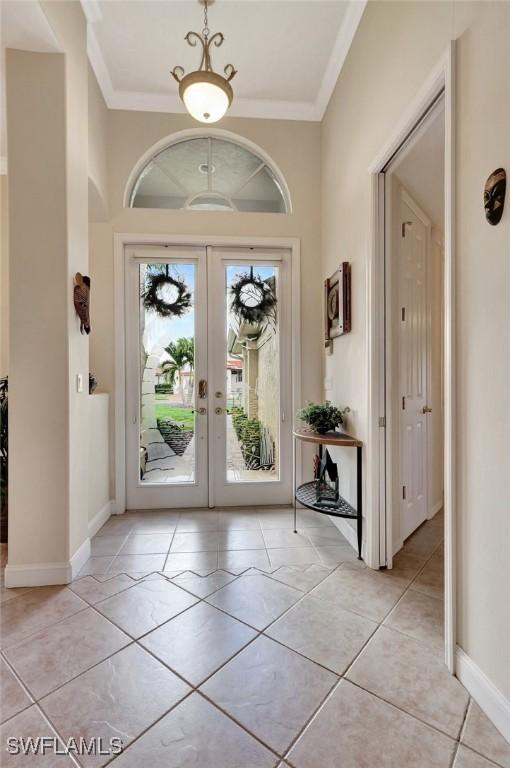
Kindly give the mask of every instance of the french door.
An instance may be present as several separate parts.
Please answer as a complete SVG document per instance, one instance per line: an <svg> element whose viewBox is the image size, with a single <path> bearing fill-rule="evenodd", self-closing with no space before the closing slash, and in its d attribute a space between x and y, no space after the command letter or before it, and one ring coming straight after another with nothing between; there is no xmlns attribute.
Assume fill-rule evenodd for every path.
<svg viewBox="0 0 510 768"><path fill-rule="evenodd" d="M275 504L290 503L292 495L292 414L291 309L291 252L285 249L140 246L126 250L126 484L128 509L136 509Z"/></svg>

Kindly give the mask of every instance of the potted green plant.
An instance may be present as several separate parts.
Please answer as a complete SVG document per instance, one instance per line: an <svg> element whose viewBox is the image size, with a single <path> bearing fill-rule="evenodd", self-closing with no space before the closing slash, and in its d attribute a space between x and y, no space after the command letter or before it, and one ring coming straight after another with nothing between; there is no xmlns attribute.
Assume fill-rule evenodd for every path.
<svg viewBox="0 0 510 768"><path fill-rule="evenodd" d="M332 405L330 401L326 401L321 404L307 403L297 414L300 419L311 426L313 430L320 434L324 434L335 429L339 426L343 424L345 414L349 412L351 408L347 407L341 409Z"/></svg>

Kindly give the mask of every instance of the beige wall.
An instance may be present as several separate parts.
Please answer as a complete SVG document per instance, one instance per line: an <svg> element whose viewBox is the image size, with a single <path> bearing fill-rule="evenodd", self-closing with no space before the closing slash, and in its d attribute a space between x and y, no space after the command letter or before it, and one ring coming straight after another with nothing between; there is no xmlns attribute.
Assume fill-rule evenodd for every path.
<svg viewBox="0 0 510 768"><path fill-rule="evenodd" d="M8 180L6 175L0 175L0 377L8 375L9 363L9 263L8 240L8 203L7 199L8 187Z"/></svg>
<svg viewBox="0 0 510 768"><path fill-rule="evenodd" d="M510 403L509 399L510 359L509 309L510 305L510 198L508 190L504 217L498 228L491 227L485 220L481 202L484 182L491 171L502 165L510 173L510 3L485 6L482 18L460 39L457 59L459 74L457 105L458 112L457 239L457 462L458 552L459 558L458 623L459 643L509 700L510 696L510 530L509 519L510 477L509 467L510 425Z"/></svg>
<svg viewBox="0 0 510 768"><path fill-rule="evenodd" d="M320 398L322 359L322 289L320 269L320 126L316 123L233 118L226 119L218 126L246 138L261 147L278 165L288 184L292 198L293 212L287 215L267 214L128 209L122 207L125 187L134 165L154 143L183 129L196 128L196 124L189 116L142 112L110 111L109 117L110 156L109 177L111 224L95 224L90 227L90 264L93 289L94 317L102 332L91 336L91 369L97 374L101 390L114 394L114 362L113 255L112 232L205 235L232 235L262 237L299 237L301 242L302 310L302 374L303 400Z"/></svg>
<svg viewBox="0 0 510 768"><path fill-rule="evenodd" d="M73 302L73 276L78 271L88 274L88 120L86 24L79 2L45 2L41 4L58 41L63 54L44 54L7 50L7 113L9 140L10 376L10 446L9 561L5 579L35 578L38 565L53 568L47 579L65 580L71 558L88 539L88 338L80 334ZM77 393L76 374L83 375L84 391Z"/></svg>
<svg viewBox="0 0 510 768"><path fill-rule="evenodd" d="M110 503L110 439L109 416L109 396L105 394L95 394L89 397L89 417L90 423L88 453L90 480L88 499L88 521L91 522Z"/></svg>
<svg viewBox="0 0 510 768"><path fill-rule="evenodd" d="M9 568L14 565L64 562L68 559L69 461L68 409L69 405L67 292L69 288L67 270L65 128L65 61L61 54L42 54L8 50L6 58L7 106L9 145L10 320L9 467Z"/></svg>
<svg viewBox="0 0 510 768"><path fill-rule="evenodd" d="M409 3L369 2L322 123L322 211L323 275L328 275L344 259L352 262L353 304L353 332L335 341L334 355L326 358L326 375L333 387L326 393L335 401L353 407L350 425L363 440L367 437L366 271L370 209L369 167L452 38L458 39L457 156L458 207L456 225L458 240L457 292L458 502L458 642L506 697L510 698L510 645L502 640L510 636L510 619L506 592L510 577L508 506L509 495L508 448L510 441L510 422L507 392L510 367L508 320L510 269L508 250L510 220L507 209L503 223L494 230L483 219L482 197L485 178L496 166L510 166L508 132L509 120L509 3ZM352 473L347 479L348 493L352 492Z"/></svg>

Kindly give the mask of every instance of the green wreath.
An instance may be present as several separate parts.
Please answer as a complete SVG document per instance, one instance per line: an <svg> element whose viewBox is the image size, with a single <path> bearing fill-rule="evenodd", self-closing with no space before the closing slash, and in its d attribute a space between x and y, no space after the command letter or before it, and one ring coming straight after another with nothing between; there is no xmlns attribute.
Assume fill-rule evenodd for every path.
<svg viewBox="0 0 510 768"><path fill-rule="evenodd" d="M270 323L274 325L276 320L276 313L277 299L273 290L269 283L253 275L253 266L249 272L240 276L230 289L232 299L231 310L238 320L253 325L261 324L266 325Z"/></svg>
<svg viewBox="0 0 510 768"><path fill-rule="evenodd" d="M146 276L145 289L142 295L144 308L148 310L152 310L163 317L181 316L187 312L191 306L192 295L184 281L178 278L159 273ZM161 296L161 289L166 285L174 286L177 290L177 296L174 302L170 303L164 300Z"/></svg>

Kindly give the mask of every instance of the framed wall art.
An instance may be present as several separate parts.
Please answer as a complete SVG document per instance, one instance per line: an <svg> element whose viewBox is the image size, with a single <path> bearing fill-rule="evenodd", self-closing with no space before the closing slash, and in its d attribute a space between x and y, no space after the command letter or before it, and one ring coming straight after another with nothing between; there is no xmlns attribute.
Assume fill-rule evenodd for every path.
<svg viewBox="0 0 510 768"><path fill-rule="evenodd" d="M337 337L349 332L351 329L351 266L349 262L342 262L338 269L333 274L333 275L325 280L325 346L332 349L332 340Z"/></svg>

